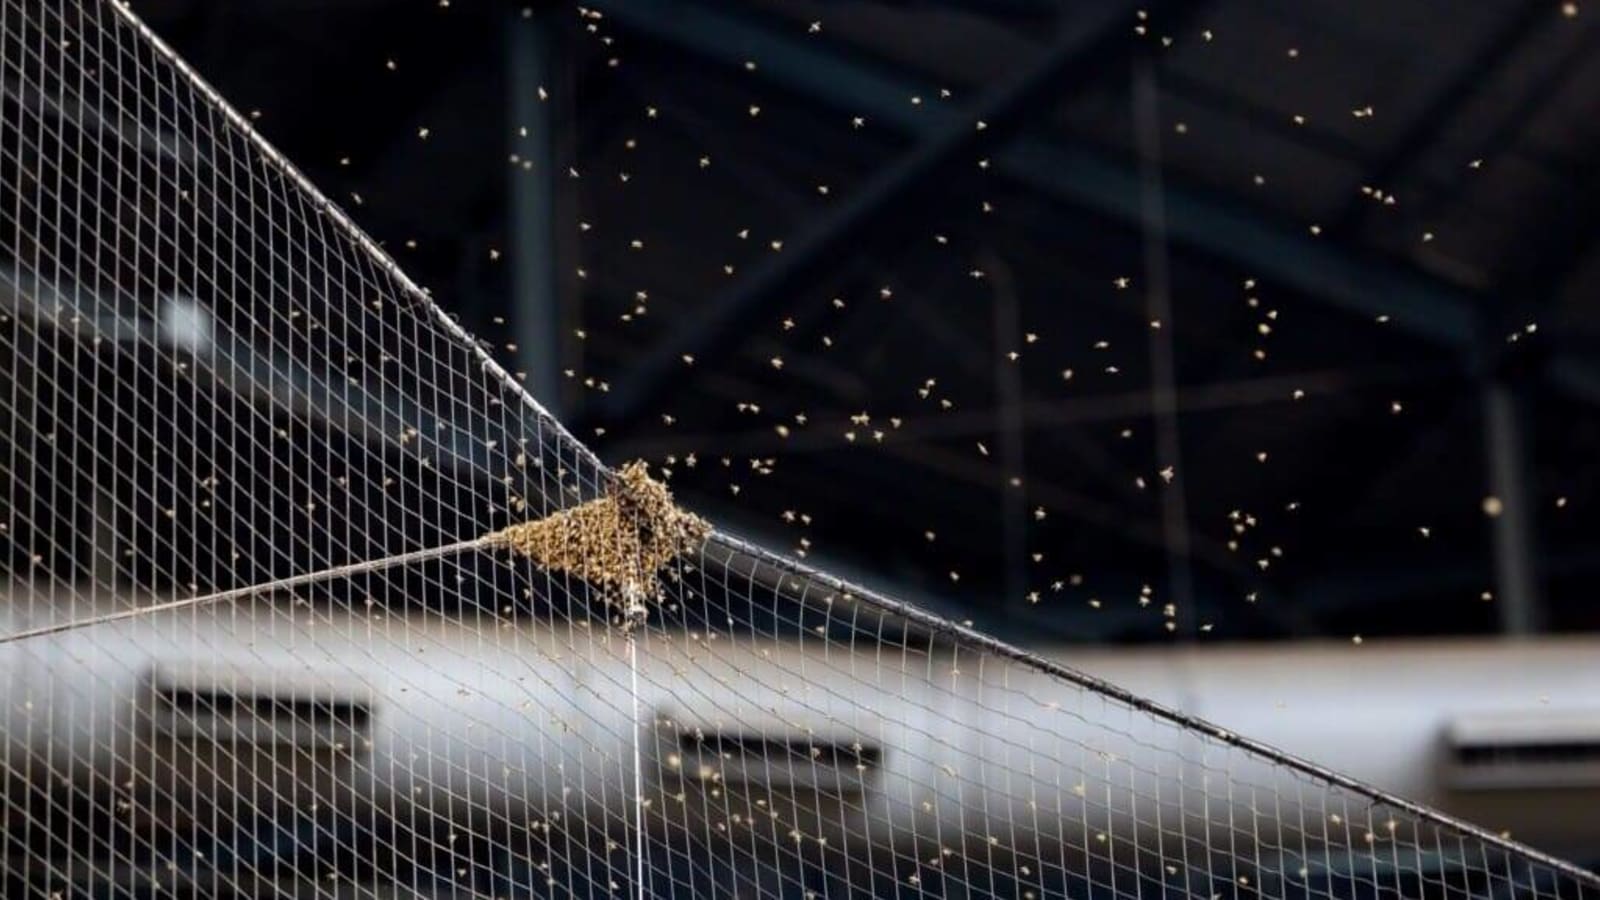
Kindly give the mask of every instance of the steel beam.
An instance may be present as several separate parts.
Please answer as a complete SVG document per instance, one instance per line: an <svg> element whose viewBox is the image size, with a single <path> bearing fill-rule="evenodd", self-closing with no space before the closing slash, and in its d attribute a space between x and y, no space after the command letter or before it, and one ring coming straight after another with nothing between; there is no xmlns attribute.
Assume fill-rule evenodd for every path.
<svg viewBox="0 0 1600 900"><path fill-rule="evenodd" d="M1398 263L1357 253L1234 203L1168 182L1165 193L1168 236L1174 243L1229 262L1328 305L1365 317L1388 316L1391 326L1437 344L1464 348L1476 338L1475 296ZM912 107L905 99L933 89L811 40L779 34L712 4L687 0L648 2L597 0L593 4L618 25L733 67L759 59L757 74L801 96L918 139L947 130L961 115L933 106ZM996 155L997 168L1008 178L1066 203L1136 228L1141 219L1138 171L1080 146L1055 140L1024 136Z"/></svg>
<svg viewBox="0 0 1600 900"><path fill-rule="evenodd" d="M865 234L888 223L891 216L907 218L909 202L938 202L943 193L929 186L1006 139L1040 109L1067 92L1058 86L1074 79L1085 81L1113 60L1125 55L1134 43L1132 6L1093 4L1085 20L1065 29L1020 76L990 91L968 109L928 117L935 123L912 132L917 142L911 151L871 180L734 288L715 297L615 383L601 411L606 419L621 422L638 415L687 376L684 356L705 357L708 352L738 344L730 339L767 315L771 302L807 285L809 280L837 266L839 258ZM762 60L762 70L773 63L768 46L746 57L739 52L743 39L724 45L729 33L713 24L721 15L681 2L640 3L606 2L597 5L621 24L691 41L697 51ZM890 97L876 94L872 103L910 108L905 91ZM791 64L811 65L803 51L790 54L784 71L800 74ZM839 103L853 105L861 97L836 96ZM1153 17L1161 15L1160 4L1147 4ZM828 86L829 96L841 86ZM803 78L816 87L809 73Z"/></svg>
<svg viewBox="0 0 1600 900"><path fill-rule="evenodd" d="M1007 357L1008 351L1019 350L1023 347L1019 292L1009 265L993 251L984 251L984 268L989 271L993 311L993 381L997 405L994 426L998 437L1001 470L1006 479L1000 488L1001 522L1001 557L1004 561L1004 593L1001 608L1019 608L1024 606L1028 578L1026 521L1027 511L1024 402L1025 390L1022 373ZM1017 487L1011 487L1010 478L1021 480Z"/></svg>
<svg viewBox="0 0 1600 900"><path fill-rule="evenodd" d="M171 323L144 316L96 312L116 306L82 286L58 279L42 280L8 267L0 267L0 311L14 316L36 335L51 331L89 340L104 339L107 353L180 349L190 355L192 377L208 380L216 390L268 405L392 452L395 438L405 428L415 429L418 445L431 451L435 461L474 479L493 475L497 447L510 447L517 438L497 415L469 410L446 422L404 392L392 389L383 379L352 382L347 372L322 370L297 359L256 346L227 332L215 333L209 323L200 337L172 327Z"/></svg>
<svg viewBox="0 0 1600 900"><path fill-rule="evenodd" d="M1492 77L1521 50L1538 25L1550 21L1556 12L1543 3L1525 0L1507 15L1506 20L1475 48L1465 63L1457 68L1419 113L1407 119L1399 134L1379 159L1366 167L1368 184L1387 191L1395 187L1394 181L1416 163L1420 154L1437 141L1441 133L1478 91L1487 89ZM1376 206L1363 197L1353 197L1334 222L1333 231L1339 234L1348 234L1362 223Z"/></svg>
<svg viewBox="0 0 1600 900"><path fill-rule="evenodd" d="M1413 367L1369 367L1320 370L1180 386L1173 397L1179 414L1194 415L1274 404L1291 404L1298 389L1310 400L1377 387L1451 383L1461 375L1455 366L1420 365ZM660 433L647 439L622 441L615 449L621 458L646 457L687 452L713 445L729 455L781 452L789 456L832 451L846 445L841 430L830 426L845 422L844 410L813 411L812 426L785 438L766 428L727 432ZM1068 433L1088 425L1154 415L1153 396L1149 389L1139 388L1121 392L1057 399L1024 401L1021 410L1026 428ZM884 444L923 443L976 438L993 433L997 412L987 409L959 410L905 420L900 428L886 433ZM1592 383L1593 396L1600 402L1600 380Z"/></svg>
<svg viewBox="0 0 1600 900"><path fill-rule="evenodd" d="M1148 355L1150 366L1151 416L1156 463L1162 470L1182 473L1160 488L1162 524L1167 560L1169 597L1186 618L1195 616L1193 578L1189 555L1191 539L1187 499L1187 476L1182 460L1182 446L1177 397L1177 366L1173 335L1176 326L1171 296L1170 267L1161 144L1160 91L1155 61L1147 56L1135 64L1130 112L1133 119L1140 166L1141 231L1147 316L1155 326L1148 330Z"/></svg>
<svg viewBox="0 0 1600 900"><path fill-rule="evenodd" d="M512 294L510 301L520 369L527 374L527 388L556 416L562 415L562 320L560 282L556 270L556 217L555 125L548 100L552 74L554 8L538 3L525 14L512 10L507 26L506 77L509 154L518 161L510 167L508 230Z"/></svg>
<svg viewBox="0 0 1600 900"><path fill-rule="evenodd" d="M1526 636L1540 631L1544 620L1536 562L1537 554L1532 530L1531 497L1520 399L1510 385L1494 380L1483 387L1483 424L1490 493L1484 511L1490 515L1497 602L1502 629L1507 635Z"/></svg>

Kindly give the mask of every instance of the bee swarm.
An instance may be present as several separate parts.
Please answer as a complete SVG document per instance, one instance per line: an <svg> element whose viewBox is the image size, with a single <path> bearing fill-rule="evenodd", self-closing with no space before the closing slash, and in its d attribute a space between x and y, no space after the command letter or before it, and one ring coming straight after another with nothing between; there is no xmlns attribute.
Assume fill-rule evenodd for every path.
<svg viewBox="0 0 1600 900"><path fill-rule="evenodd" d="M657 573L676 557L697 550L711 533L711 525L703 519L676 506L668 487L650 477L646 463L637 460L619 468L606 495L541 519L510 526L489 536L491 544L509 548L549 570L565 572L617 593L630 602L657 595Z"/></svg>

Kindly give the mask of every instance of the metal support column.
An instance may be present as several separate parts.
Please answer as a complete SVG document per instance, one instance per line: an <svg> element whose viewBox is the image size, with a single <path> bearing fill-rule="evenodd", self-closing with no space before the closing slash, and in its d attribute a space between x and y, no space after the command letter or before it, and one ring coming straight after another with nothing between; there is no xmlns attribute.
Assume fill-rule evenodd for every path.
<svg viewBox="0 0 1600 900"><path fill-rule="evenodd" d="M1173 334L1175 326L1171 294L1167 223L1161 152L1160 93L1154 60L1145 56L1135 61L1132 89L1132 114L1140 164L1140 212L1147 311L1149 318L1148 346L1151 371L1151 416L1155 440L1155 460L1162 473L1172 472L1174 477L1161 476L1162 528L1167 552L1169 597L1183 617L1196 621L1186 489L1187 473L1183 471L1178 409L1176 354Z"/></svg>
<svg viewBox="0 0 1600 900"><path fill-rule="evenodd" d="M1023 350L1019 290L1009 265L991 249L982 253L983 265L989 272L992 289L994 332L994 369L996 408L995 428L998 438L1002 470L1001 491L1001 535L1004 570L1004 598L1001 608L1014 610L1020 606L1028 591L1028 576L1026 521L1028 507L1025 451L1024 384L1020 367L1009 358L1008 353Z"/></svg>
<svg viewBox="0 0 1600 900"><path fill-rule="evenodd" d="M1485 501L1485 512L1490 514L1497 601L1503 631L1509 635L1528 635L1538 632L1543 626L1544 611L1541 602L1531 518L1531 496L1520 398L1513 386L1496 379L1483 387L1483 416L1490 499Z"/></svg>
<svg viewBox="0 0 1600 900"><path fill-rule="evenodd" d="M553 8L535 3L527 9L513 9L507 31L508 153L517 160L510 168L508 227L512 320L518 346L519 369L527 374L527 388L555 415L562 415L563 326L556 251L556 218L555 125L548 100L554 73Z"/></svg>

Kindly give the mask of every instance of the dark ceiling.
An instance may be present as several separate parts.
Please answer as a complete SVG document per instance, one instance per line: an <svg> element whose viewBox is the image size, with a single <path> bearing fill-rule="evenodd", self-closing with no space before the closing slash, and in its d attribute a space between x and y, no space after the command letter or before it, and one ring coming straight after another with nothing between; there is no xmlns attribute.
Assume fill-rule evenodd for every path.
<svg viewBox="0 0 1600 900"><path fill-rule="evenodd" d="M586 7L429 0L136 0L133 7L442 300L526 372L530 386L612 462L639 456L668 465L682 497L727 525L1012 637L1156 640L1597 628L1600 419L1599 287L1600 11L1542 0L1116 4L702 0L597 0Z"/></svg>

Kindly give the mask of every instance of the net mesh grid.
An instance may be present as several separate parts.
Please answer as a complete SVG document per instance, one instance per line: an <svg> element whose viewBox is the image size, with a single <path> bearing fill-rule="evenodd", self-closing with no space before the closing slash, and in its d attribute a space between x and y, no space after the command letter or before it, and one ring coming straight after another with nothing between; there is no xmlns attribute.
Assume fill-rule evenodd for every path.
<svg viewBox="0 0 1600 900"><path fill-rule="evenodd" d="M1600 897L1596 877L1550 857L1271 750L721 533L667 569L643 619L624 619L609 593L500 549L477 549L0 644L0 880L5 896L309 896L1204 897ZM10 494L0 532L0 636L467 542L602 496L611 472L125 8L96 0L0 0L0 473Z"/></svg>

